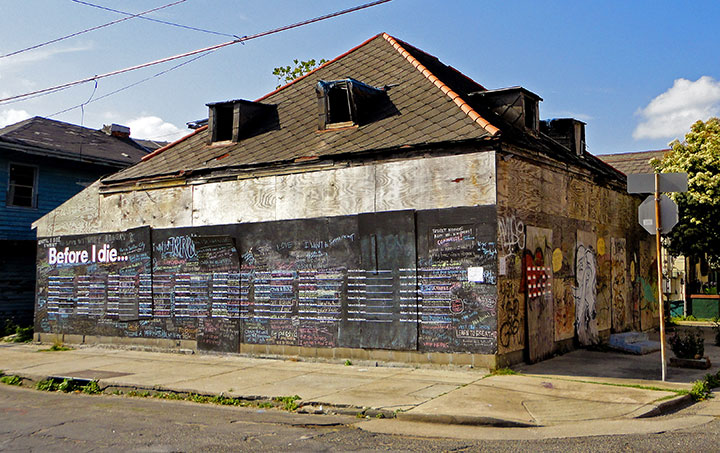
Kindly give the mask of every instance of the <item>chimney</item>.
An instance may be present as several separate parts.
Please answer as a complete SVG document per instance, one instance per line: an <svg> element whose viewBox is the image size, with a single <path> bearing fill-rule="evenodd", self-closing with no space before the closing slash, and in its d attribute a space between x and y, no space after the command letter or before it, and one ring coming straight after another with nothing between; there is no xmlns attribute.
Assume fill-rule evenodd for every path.
<svg viewBox="0 0 720 453"><path fill-rule="evenodd" d="M573 152L578 156L583 156L586 150L585 129L585 123L581 121L571 118L555 119L545 120L540 123L540 131L561 144Z"/></svg>
<svg viewBox="0 0 720 453"><path fill-rule="evenodd" d="M102 131L108 135L120 138L130 138L130 129L131 128L114 123L110 125L103 125Z"/></svg>

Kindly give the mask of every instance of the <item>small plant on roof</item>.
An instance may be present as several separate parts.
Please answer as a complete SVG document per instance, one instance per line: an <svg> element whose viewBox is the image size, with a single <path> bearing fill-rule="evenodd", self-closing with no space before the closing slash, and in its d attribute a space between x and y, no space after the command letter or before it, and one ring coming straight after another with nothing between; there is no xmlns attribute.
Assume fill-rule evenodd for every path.
<svg viewBox="0 0 720 453"><path fill-rule="evenodd" d="M694 330L676 330L668 340L671 349L676 357L683 359L699 359L703 357L704 353L704 337L699 328Z"/></svg>

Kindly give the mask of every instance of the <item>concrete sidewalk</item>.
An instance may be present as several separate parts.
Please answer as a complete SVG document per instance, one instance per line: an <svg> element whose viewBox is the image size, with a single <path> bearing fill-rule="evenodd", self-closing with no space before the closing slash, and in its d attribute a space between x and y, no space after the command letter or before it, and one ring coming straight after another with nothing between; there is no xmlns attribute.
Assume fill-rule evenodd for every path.
<svg viewBox="0 0 720 453"><path fill-rule="evenodd" d="M322 406L325 412L358 413L373 416L379 413L406 422L428 422L505 427L534 427L559 425L598 420L625 420L662 414L689 403L689 396L678 396L673 390L690 390L693 375L663 383L647 375L611 376L616 363L643 363L651 364L655 356L627 356L619 353L578 351L534 365L521 367L523 375L489 375L487 370L448 367L438 368L420 368L365 365L252 358L234 355L188 354L152 352L91 346L82 346L70 351L41 352L47 345L0 343L0 368L4 373L39 380L52 376L99 380L100 387L186 392L254 399L299 395L303 405ZM646 388L623 386L631 384L641 385ZM701 378L707 371L695 371Z"/></svg>

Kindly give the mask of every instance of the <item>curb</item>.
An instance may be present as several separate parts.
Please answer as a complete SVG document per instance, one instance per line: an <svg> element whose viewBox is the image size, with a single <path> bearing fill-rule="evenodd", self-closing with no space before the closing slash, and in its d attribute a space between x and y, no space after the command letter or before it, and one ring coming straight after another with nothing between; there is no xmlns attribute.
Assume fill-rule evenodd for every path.
<svg viewBox="0 0 720 453"><path fill-rule="evenodd" d="M496 418L492 417L472 416L437 414L416 414L404 412L399 412L396 417L398 420L416 422L456 425L501 427L508 428L534 428L541 427L542 425Z"/></svg>
<svg viewBox="0 0 720 453"><path fill-rule="evenodd" d="M685 394L674 397L657 404L646 412L640 414L633 417L637 419L644 418L649 418L668 414L689 406L695 403L695 402L689 394Z"/></svg>

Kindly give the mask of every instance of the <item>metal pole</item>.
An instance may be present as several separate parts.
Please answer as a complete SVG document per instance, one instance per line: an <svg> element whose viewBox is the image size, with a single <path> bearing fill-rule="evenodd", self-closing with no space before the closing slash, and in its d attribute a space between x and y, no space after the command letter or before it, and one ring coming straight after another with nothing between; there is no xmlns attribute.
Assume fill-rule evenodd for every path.
<svg viewBox="0 0 720 453"><path fill-rule="evenodd" d="M666 358L665 335L664 310L664 305L662 287L662 280L663 274L662 265L661 242L660 203L659 182L660 174L656 172L654 176L655 188L654 196L655 198L655 213L656 235L657 268L658 278L658 299L660 311L660 334L661 350L662 372L662 381L666 381Z"/></svg>

